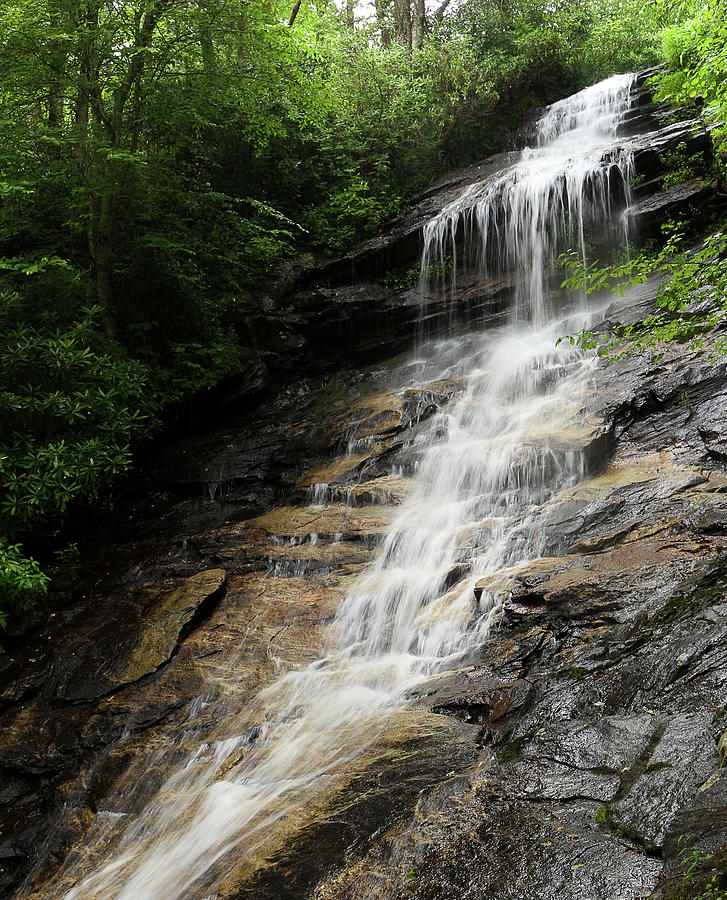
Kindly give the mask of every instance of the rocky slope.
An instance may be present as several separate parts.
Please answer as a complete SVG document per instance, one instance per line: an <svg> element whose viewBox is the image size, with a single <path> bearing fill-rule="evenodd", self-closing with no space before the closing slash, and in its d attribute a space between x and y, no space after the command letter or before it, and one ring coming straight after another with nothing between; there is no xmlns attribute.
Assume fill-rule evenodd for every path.
<svg viewBox="0 0 727 900"><path fill-rule="evenodd" d="M589 476L541 506L543 557L477 586L472 602L487 588L505 598L498 623L471 659L421 686L306 813L277 830L254 858L224 858L215 895L220 898L483 898L601 900L698 896L700 883L727 878L727 777L722 766L727 748L727 450L723 417L727 399L724 364L710 364L708 354L677 346L657 361L641 357L597 370L585 414L571 424L587 453ZM88 841L105 822L137 808L142 773L146 792L158 784L204 735L206 708L230 710L229 722L216 726L248 737L240 753L254 753L263 711L248 702L281 673L317 658L336 627L332 617L351 583L368 563L410 485L418 453L417 435L463 388L457 377L427 380L415 360L397 359L340 371L334 378L291 381L255 413L165 449L147 468L149 496L126 526L117 518L118 539L92 567L93 584L73 606L53 615L4 661L0 702L0 893L22 897L62 896L80 872L61 868L67 849ZM420 298L374 281L350 284L352 271L367 278L412 263L422 220L479 173L475 169L438 184L383 236L314 275L319 282L276 300L278 312L299 323L301 355L327 343L330 360L353 344L363 356L375 345L380 358L412 337ZM664 152L685 141L708 147L705 129L667 124L636 161L644 178L638 199L645 229L687 203L702 203L712 193L697 183L660 192ZM507 302L507 283L483 285L464 283L473 319L496 318ZM636 318L649 308L656 285L649 283L608 310L610 322ZM443 298L429 302L433 323L446 315ZM641 116L660 116L644 92Z"/></svg>

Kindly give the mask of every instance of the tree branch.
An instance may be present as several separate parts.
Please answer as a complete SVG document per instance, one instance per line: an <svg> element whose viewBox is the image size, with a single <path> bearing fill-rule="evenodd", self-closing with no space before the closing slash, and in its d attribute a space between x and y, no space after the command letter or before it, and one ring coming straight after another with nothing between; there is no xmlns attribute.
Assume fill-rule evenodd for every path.
<svg viewBox="0 0 727 900"><path fill-rule="evenodd" d="M295 22L297 16L300 9L301 4L301 0L297 0L292 10L288 24L288 27L292 27Z"/></svg>
<svg viewBox="0 0 727 900"><path fill-rule="evenodd" d="M452 0L443 0L443 1L434 13L433 18L434 23L440 23L442 20L445 12L449 5Z"/></svg>

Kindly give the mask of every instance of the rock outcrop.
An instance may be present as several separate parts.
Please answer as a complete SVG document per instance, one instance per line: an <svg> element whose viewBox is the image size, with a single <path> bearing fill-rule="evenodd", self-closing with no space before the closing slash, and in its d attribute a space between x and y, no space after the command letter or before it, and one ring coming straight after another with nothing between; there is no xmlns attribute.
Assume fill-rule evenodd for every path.
<svg viewBox="0 0 727 900"><path fill-rule="evenodd" d="M494 320L510 306L512 281L507 275L485 282L476 274L461 273L454 297L432 285L423 297L418 285L423 224L471 185L511 164L516 157L513 150L446 176L416 197L404 213L381 228L381 234L364 242L343 257L310 268L271 290L263 302L263 312L249 321L251 345L268 348L257 355L242 395L254 396L302 367L319 372L353 359L363 365L389 357L407 346L418 333L434 333L459 321L471 325ZM639 75L635 108L623 126L625 134L641 136L635 147L634 223L643 235L658 234L660 225L668 219L688 216L695 221L711 209L715 201L714 186L696 179L661 190L665 177L674 169L669 154L681 153L684 158L702 154L708 159L712 152L709 129L693 110L676 110L653 102L648 80L653 69ZM527 143L529 137L526 130L519 143Z"/></svg>
<svg viewBox="0 0 727 900"><path fill-rule="evenodd" d="M284 819L249 860L229 855L217 863L215 895L220 900L496 897L514 900L658 900L695 895L709 881L724 887L727 858L727 708L727 452L723 414L727 404L726 365L709 361L709 338L699 352L683 346L597 370L584 413L567 427L587 461L587 478L541 504L538 559L478 582L471 603L496 603L499 620L471 656L413 689L405 704L302 814ZM139 492L113 521L118 543L91 566L93 589L43 624L3 662L0 704L0 893L26 898L59 896L100 861L92 853L75 867L63 864L69 848L87 843L106 821L132 814L190 752L212 721L223 736L241 736L238 758L256 753L265 711L251 700L278 677L317 658L335 636L338 605L375 552L412 485L422 446L417 438L464 388L455 373L427 373L419 360L396 359L285 384L255 415L232 419L202 437L185 438L148 461ZM482 172L473 169L437 185L383 236L317 274L328 287L303 286L285 302L312 328L304 337L313 346L326 308L345 295L339 321L325 337L343 353L343 330L362 351L374 341L391 350L412 334L420 301L384 286L350 285L352 271L369 277L411 259L422 220ZM638 319L651 307L657 285L651 280L611 307L605 326ZM640 213L652 223L705 190L680 185L660 198L642 191ZM466 284L475 318L498 320L509 286ZM681 131L666 124L657 150L705 137L690 124ZM367 308L372 296L392 310L390 320ZM447 584L466 580L467 566L454 565ZM644 91L641 115L662 116ZM659 180L651 148L643 149L644 166ZM477 528L462 541L483 540Z"/></svg>

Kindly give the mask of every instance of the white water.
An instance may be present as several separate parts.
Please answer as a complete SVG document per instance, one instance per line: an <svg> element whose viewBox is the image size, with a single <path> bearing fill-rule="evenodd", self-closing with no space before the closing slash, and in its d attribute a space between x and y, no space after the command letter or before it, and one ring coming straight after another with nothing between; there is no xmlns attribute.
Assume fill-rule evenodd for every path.
<svg viewBox="0 0 727 900"><path fill-rule="evenodd" d="M249 711L214 707L202 697L190 715L190 730L196 713L209 719L208 737L156 791L144 790L144 773L137 773L136 795L150 793L143 809L123 822L99 815L87 843L94 855L107 860L66 894L66 900L171 900L214 896L214 864L234 849L234 860L263 853L275 830L294 836L321 791L347 778L362 750L376 737L407 691L430 674L452 667L484 638L504 598L486 594L475 604L473 585L478 578L547 552L546 538L538 529L538 507L553 494L583 477L584 463L574 433L582 416L593 360L555 341L559 335L586 322L584 313L558 313L549 306L547 276L559 238L584 251L587 223L610 215L609 182L614 164L627 182L631 156L616 145L616 127L628 108L629 77L617 77L549 108L538 125L538 148L525 151L516 166L469 190L427 226L424 265L452 250L452 235L465 224L465 253L476 254L482 269L518 270L516 301L511 326L433 345L423 352L439 377L461 377L467 386L458 400L436 415L422 443L414 495L404 504L375 561L337 613L336 643L324 658L284 676L256 696L253 707L265 711L264 723L251 746ZM67 862L65 878L84 871L83 848ZM465 561L468 573L448 589L448 572ZM312 500L324 504L328 493L318 485ZM233 659L224 677L235 678Z"/></svg>
<svg viewBox="0 0 727 900"><path fill-rule="evenodd" d="M585 228L593 222L616 232L616 239L628 238L628 218L625 212L631 201L629 180L633 172L633 153L629 145L618 141L618 130L630 106L631 75L613 77L549 107L536 124L536 147L524 150L517 163L494 176L467 189L426 226L422 273L437 263L443 272L448 254L453 256L453 290L459 261L456 235L464 235L464 262L485 275L506 272L516 272L514 321L544 323L550 313L547 307L547 282L557 247L577 249L586 258ZM614 188L623 196L622 212L614 216L612 193Z"/></svg>

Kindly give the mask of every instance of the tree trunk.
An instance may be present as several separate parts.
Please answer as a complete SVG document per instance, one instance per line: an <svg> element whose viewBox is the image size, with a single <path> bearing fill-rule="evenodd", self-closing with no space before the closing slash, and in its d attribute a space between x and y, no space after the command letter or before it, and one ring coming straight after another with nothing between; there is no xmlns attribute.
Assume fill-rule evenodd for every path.
<svg viewBox="0 0 727 900"><path fill-rule="evenodd" d="M169 0L157 0L149 5L144 16L139 12L133 53L124 76L113 92L110 111L106 108L101 90L98 60L95 56L95 33L89 29L89 58L92 63L88 92L90 106L107 139L107 150L117 150L126 145L135 150L139 127L138 114L128 115L129 100L132 96L137 104L147 56L144 51L150 46L160 17ZM115 253L116 219L119 200L124 183L123 168L106 154L100 154L98 166L100 189L91 206L91 220L89 226L89 250L95 275L97 295L103 327L109 337L115 337L117 326L117 315L113 273L113 261ZM98 0L89 4L90 12L95 6L98 23Z"/></svg>
<svg viewBox="0 0 727 900"><path fill-rule="evenodd" d="M442 2L435 12L433 18L435 23L439 23L442 21L444 14L450 3L450 0L442 0Z"/></svg>
<svg viewBox="0 0 727 900"><path fill-rule="evenodd" d="M50 127L56 128L63 124L63 87L67 54L61 40L54 38L50 48L50 56L48 60L48 64L51 74L49 81L48 108L47 120ZM60 32L64 31L62 12L58 3L53 1L49 6L51 28Z"/></svg>
<svg viewBox="0 0 727 900"><path fill-rule="evenodd" d="M426 15L425 0L414 0L412 35L412 45L415 50L419 50L423 47L426 30Z"/></svg>
<svg viewBox="0 0 727 900"><path fill-rule="evenodd" d="M198 35L204 72L208 75L215 74L217 69L215 51L212 34L211 12L209 2L200 2L200 16L198 28Z"/></svg>
<svg viewBox="0 0 727 900"><path fill-rule="evenodd" d="M412 40L412 27L411 0L394 0L395 35L397 42L406 48L409 53L411 52Z"/></svg>
<svg viewBox="0 0 727 900"><path fill-rule="evenodd" d="M355 0L346 0L346 12L347 26L349 30L353 31L355 26Z"/></svg>
<svg viewBox="0 0 727 900"><path fill-rule="evenodd" d="M101 320L104 331L113 340L116 336L116 313L113 282L114 228L114 200L111 196L105 195L96 200L93 205L93 213L89 230L89 246L94 270L98 302L101 309Z"/></svg>

